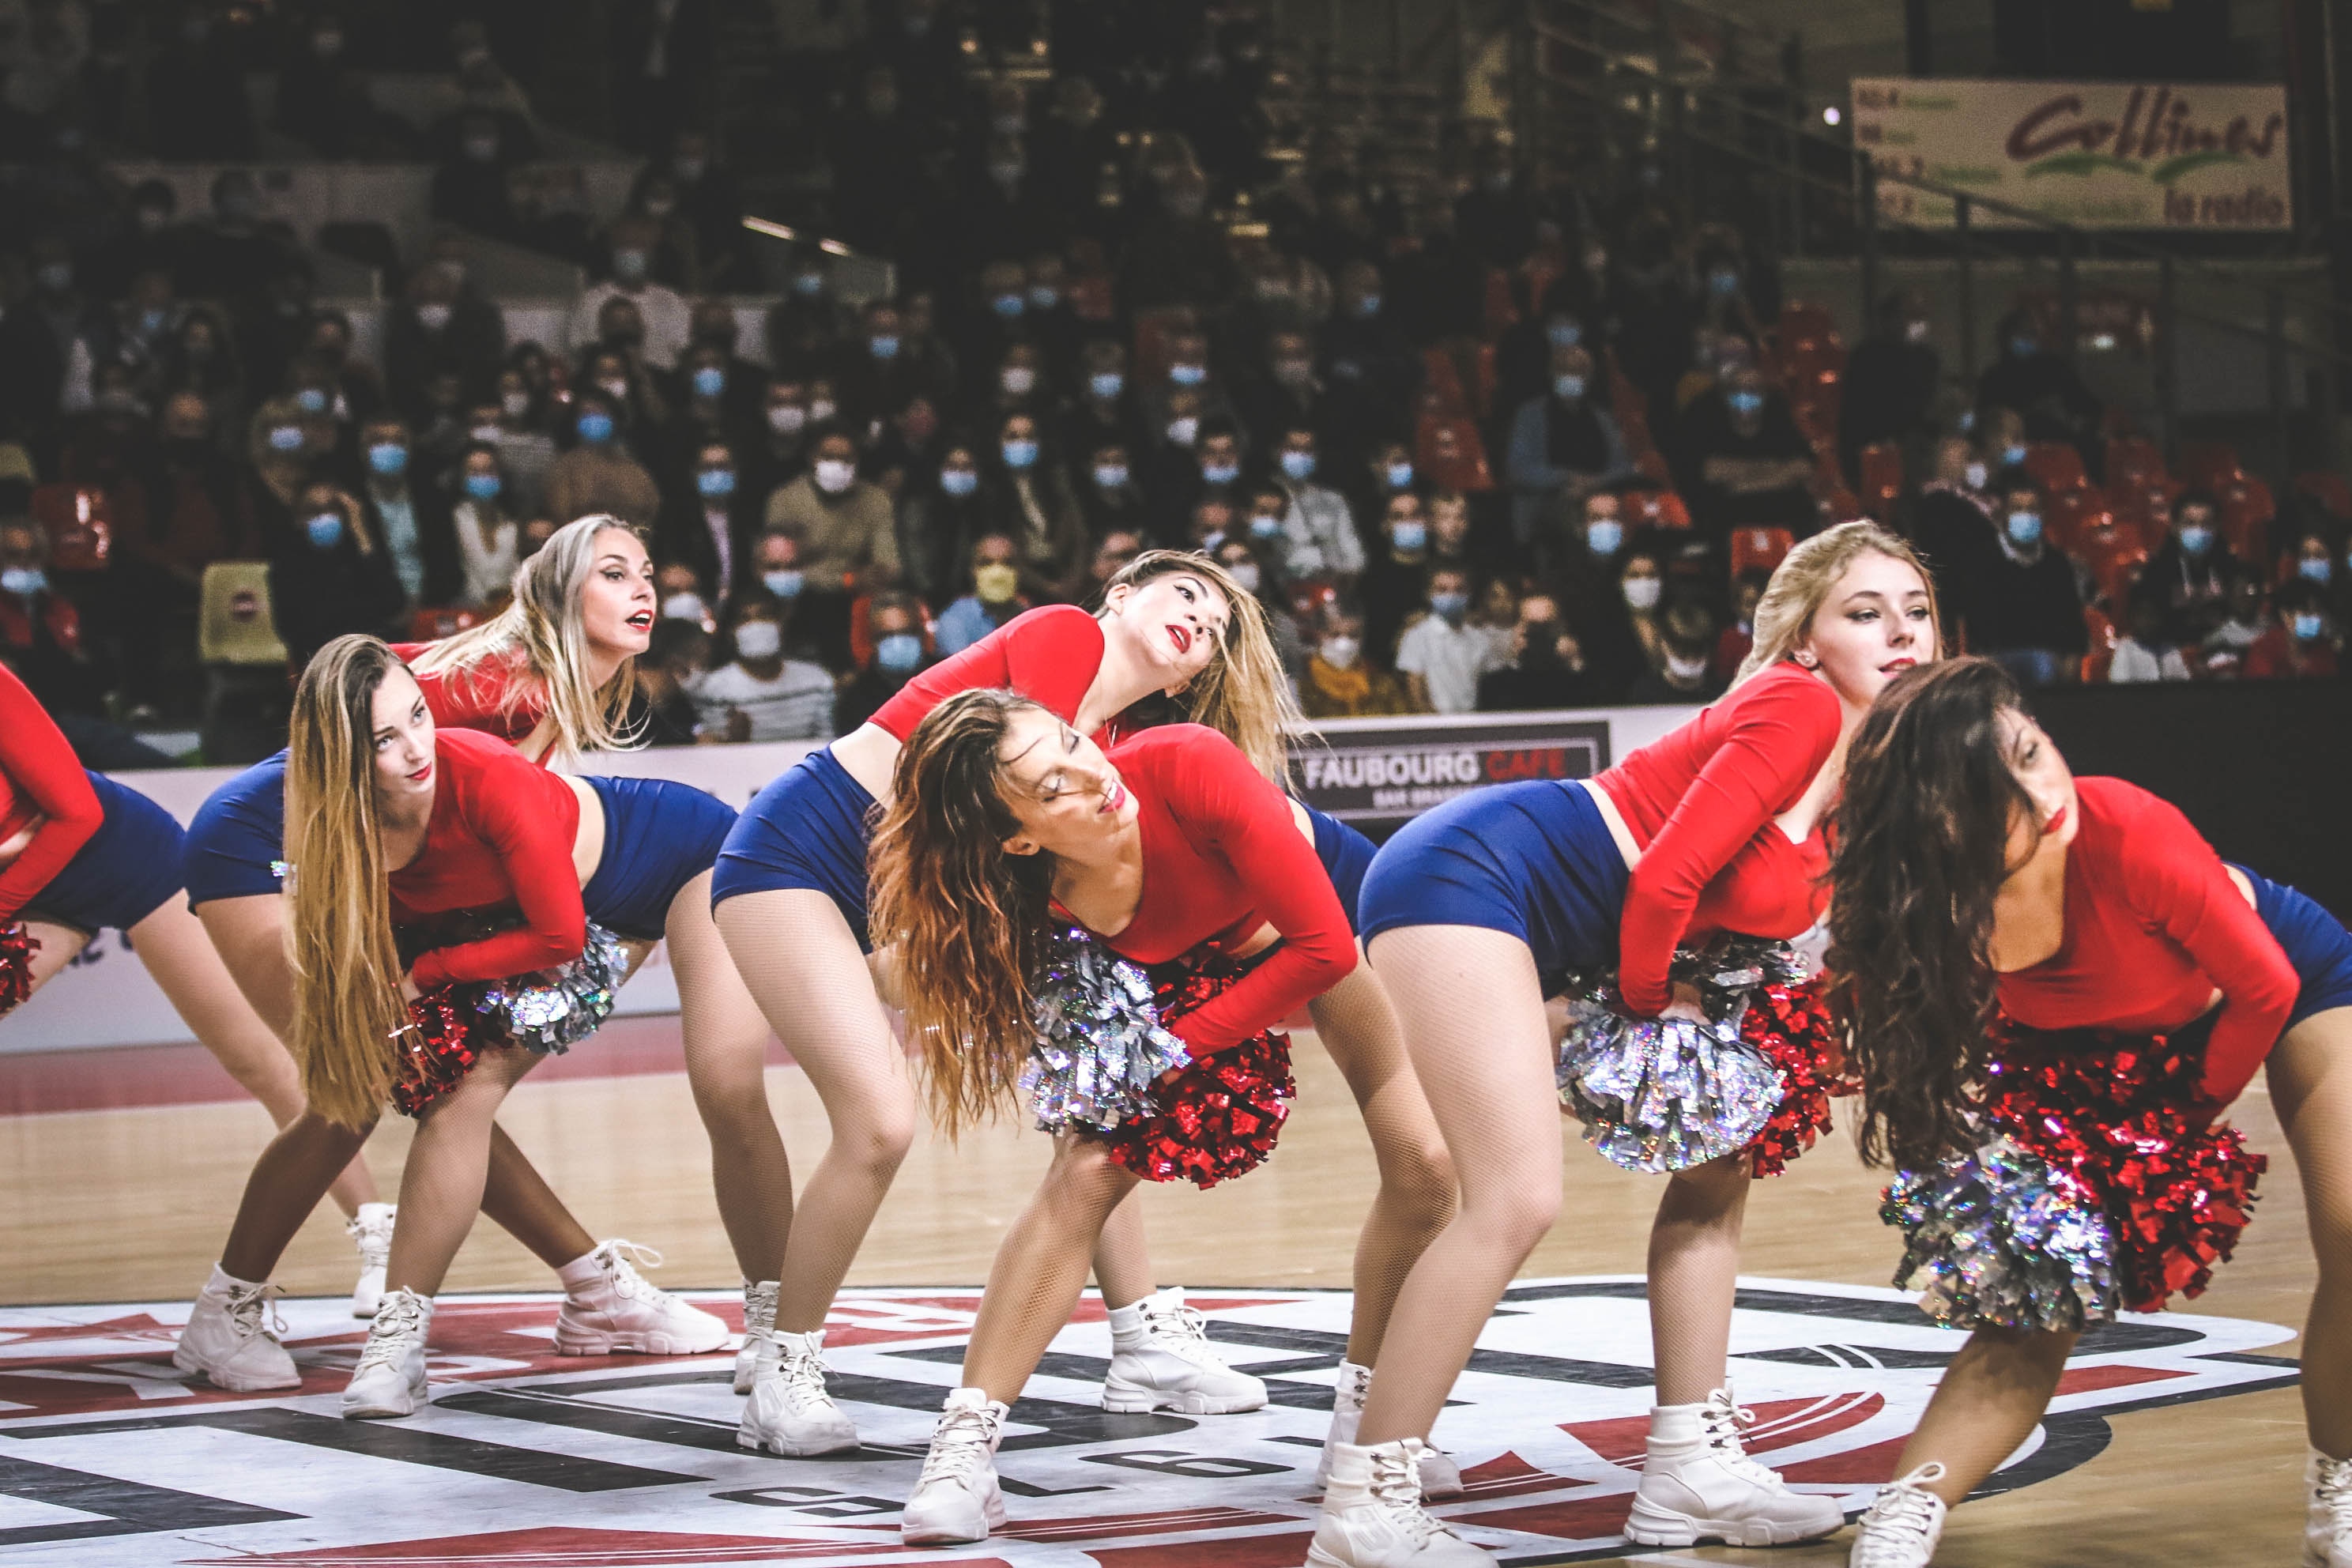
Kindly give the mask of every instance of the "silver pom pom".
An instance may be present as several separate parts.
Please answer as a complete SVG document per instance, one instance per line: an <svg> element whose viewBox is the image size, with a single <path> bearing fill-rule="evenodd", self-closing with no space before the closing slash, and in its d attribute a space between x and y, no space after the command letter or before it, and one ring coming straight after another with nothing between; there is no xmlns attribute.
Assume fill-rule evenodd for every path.
<svg viewBox="0 0 2352 1568"><path fill-rule="evenodd" d="M1614 971L1572 977L1567 995L1570 1023L1559 1048L1556 1074L1561 1100L1584 1123L1587 1138L1605 1158L1627 1170L1657 1174L1690 1168L1744 1149L1770 1119L1784 1093L1780 1071L1740 1035L1752 992L1762 985L1802 981L1804 964L1789 944L1733 936L1702 950L1677 950L1670 970L1672 979L1696 986L1706 1021L1638 1018L1624 1012Z"/></svg>
<svg viewBox="0 0 2352 1568"><path fill-rule="evenodd" d="M1159 1079L1192 1059L1180 1039L1160 1026L1150 982L1141 970L1074 927L1057 931L1032 984L1037 1038L1021 1081L1040 1130L1054 1132L1077 1129L1108 1131L1150 1107Z"/></svg>
<svg viewBox="0 0 2352 1568"><path fill-rule="evenodd" d="M1918 1290L1922 1310L1947 1327L1970 1330L1982 1327L2076 1331L2114 1320L2118 1300L2114 1237L2103 1210L2057 1170L2005 1137L1994 1135L1973 1152L1948 1157L1930 1171L1899 1173L1885 1193L1880 1217L1906 1232L1906 1251L1895 1280L1897 1289Z"/></svg>
<svg viewBox="0 0 2352 1568"><path fill-rule="evenodd" d="M476 1008L505 1041L544 1053L561 1053L590 1037L613 1011L628 968L628 955L619 936L592 921L588 923L586 945L579 958L549 969L489 983L477 998Z"/></svg>

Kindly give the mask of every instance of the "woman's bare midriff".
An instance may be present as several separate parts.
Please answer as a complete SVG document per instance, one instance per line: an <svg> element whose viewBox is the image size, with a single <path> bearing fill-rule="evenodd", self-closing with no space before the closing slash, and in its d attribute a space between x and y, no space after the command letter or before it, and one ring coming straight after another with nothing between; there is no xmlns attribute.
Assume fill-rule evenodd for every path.
<svg viewBox="0 0 2352 1568"><path fill-rule="evenodd" d="M0 868L5 868L22 854L46 822L46 817L37 813L31 820L5 840L0 840Z"/></svg>
<svg viewBox="0 0 2352 1568"><path fill-rule="evenodd" d="M887 804L892 793L891 784L901 743L891 732L870 721L830 743L835 761L879 804Z"/></svg>
<svg viewBox="0 0 2352 1568"><path fill-rule="evenodd" d="M1642 849L1622 816L1617 805L1596 778L1572 781L1584 789L1594 802L1621 853L1629 870L1637 867L1642 857Z"/></svg>

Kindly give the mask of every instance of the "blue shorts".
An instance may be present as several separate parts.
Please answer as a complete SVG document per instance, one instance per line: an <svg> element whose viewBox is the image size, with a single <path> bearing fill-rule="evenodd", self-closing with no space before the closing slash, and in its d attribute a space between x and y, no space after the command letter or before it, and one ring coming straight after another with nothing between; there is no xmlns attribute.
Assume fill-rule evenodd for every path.
<svg viewBox="0 0 2352 1568"><path fill-rule="evenodd" d="M713 906L740 894L792 889L824 891L837 907L864 952L872 952L867 928L868 847L876 800L845 772L828 748L814 751L761 790L740 816L719 856L712 884Z"/></svg>
<svg viewBox="0 0 2352 1568"><path fill-rule="evenodd" d="M676 781L591 775L584 779L602 800L605 819L604 845L596 871L581 892L588 919L624 938L657 941L665 934L667 911L681 888L713 865L737 818L736 812L709 793Z"/></svg>
<svg viewBox="0 0 2352 1568"><path fill-rule="evenodd" d="M1463 925L1503 931L1528 942L1549 994L1572 971L1614 965L1629 869L1600 809L1580 781L1531 781L1475 789L1416 817L1380 847L1361 885L1359 931L1368 944L1383 931L1407 926Z"/></svg>
<svg viewBox="0 0 2352 1568"><path fill-rule="evenodd" d="M1376 854L1376 847L1359 830L1311 806L1304 806L1313 827L1316 851L1329 876L1352 931L1360 930L1359 910L1360 898L1364 879Z"/></svg>
<svg viewBox="0 0 2352 1568"><path fill-rule="evenodd" d="M2284 1027L2290 1028L2315 1013L2352 1005L2352 932L2315 900L2293 888L2268 879L2240 866L2255 892L2257 912L2281 945L2300 980L2300 991Z"/></svg>
<svg viewBox="0 0 2352 1568"><path fill-rule="evenodd" d="M86 773L104 813L100 828L26 905L23 917L68 926L94 935L101 929L129 930L178 894L182 886L184 835L175 818L146 796L92 771Z"/></svg>
<svg viewBox="0 0 2352 1568"><path fill-rule="evenodd" d="M245 770L213 793L196 813L186 833L184 875L190 908L216 900L282 893L284 796L287 753L282 752Z"/></svg>

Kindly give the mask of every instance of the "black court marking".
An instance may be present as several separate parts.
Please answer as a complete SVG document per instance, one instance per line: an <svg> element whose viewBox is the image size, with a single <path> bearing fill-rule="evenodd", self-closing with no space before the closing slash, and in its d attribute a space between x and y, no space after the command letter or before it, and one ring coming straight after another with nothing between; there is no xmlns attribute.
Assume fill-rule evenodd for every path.
<svg viewBox="0 0 2352 1568"><path fill-rule="evenodd" d="M303 1515L0 1455L0 1495L103 1516L98 1519L0 1529L0 1546L19 1546L104 1537L264 1523L302 1519Z"/></svg>

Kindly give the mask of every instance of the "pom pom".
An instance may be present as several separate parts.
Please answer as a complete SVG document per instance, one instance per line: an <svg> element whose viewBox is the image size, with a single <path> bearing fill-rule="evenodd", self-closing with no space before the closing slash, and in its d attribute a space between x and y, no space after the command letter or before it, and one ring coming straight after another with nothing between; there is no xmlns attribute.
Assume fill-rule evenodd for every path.
<svg viewBox="0 0 2352 1568"><path fill-rule="evenodd" d="M613 1011L629 964L625 949L617 935L592 921L588 923L586 943L580 957L551 968L489 983L479 990L474 1005L483 1017L482 1028L502 1043L520 1045L544 1054L559 1054L591 1037Z"/></svg>
<svg viewBox="0 0 2352 1568"><path fill-rule="evenodd" d="M2104 1214L2077 1184L2004 1136L1995 1134L1973 1152L1948 1157L1930 1172L1900 1173L1885 1191L1880 1217L1906 1231L1906 1250L1895 1288L1919 1291L1921 1310L1946 1326L2076 1331L2112 1320L2118 1291L2112 1236Z"/></svg>
<svg viewBox="0 0 2352 1568"><path fill-rule="evenodd" d="M408 1024L392 1037L398 1062L392 1100L398 1111L413 1118L461 1082L478 1059L483 1045L474 1031L478 1018L470 998L457 986L442 986L408 1003Z"/></svg>
<svg viewBox="0 0 2352 1568"><path fill-rule="evenodd" d="M1140 968L1120 958L1080 929L1067 928L1055 933L1033 985L1037 1038L1021 1081L1040 1131L1109 1131L1150 1109L1162 1076L1192 1061L1183 1044L1161 1026L1151 983Z"/></svg>
<svg viewBox="0 0 2352 1568"><path fill-rule="evenodd" d="M1204 1189L1245 1173L1270 1157L1295 1093L1287 1035L1269 1030L1210 1055L1192 1059L1172 1080L1155 1086L1149 1109L1101 1136L1113 1160L1148 1181L1187 1180ZM1153 970L1156 1005L1163 1021L1171 1024L1228 989L1255 965L1212 953L1176 961Z"/></svg>
<svg viewBox="0 0 2352 1568"><path fill-rule="evenodd" d="M1853 1092L1834 1022L1817 980L1799 984L1771 983L1751 991L1741 1035L1779 1073L1781 1092L1779 1104L1748 1145L1752 1176L1760 1178L1780 1173L1832 1127L1831 1098Z"/></svg>
<svg viewBox="0 0 2352 1568"><path fill-rule="evenodd" d="M26 924L18 920L0 925L0 1016L28 998L31 993L31 967L33 955L39 948L40 942L31 936Z"/></svg>

